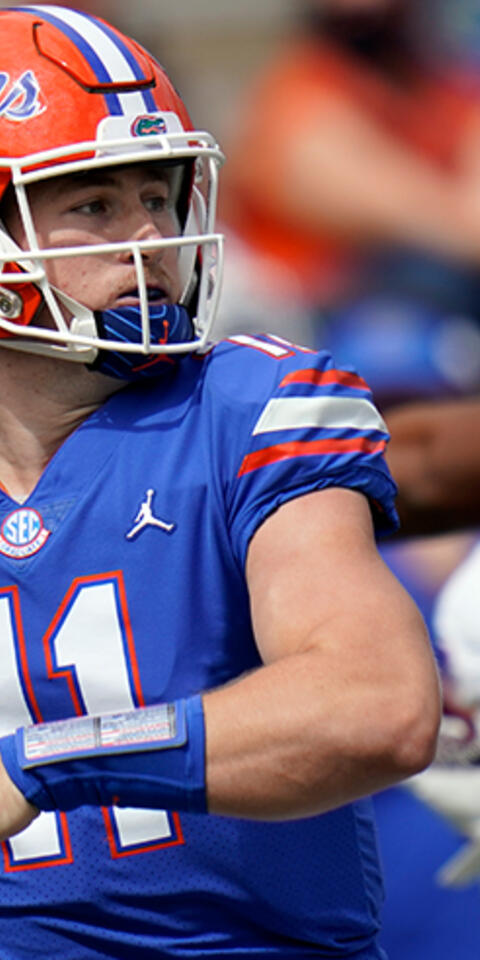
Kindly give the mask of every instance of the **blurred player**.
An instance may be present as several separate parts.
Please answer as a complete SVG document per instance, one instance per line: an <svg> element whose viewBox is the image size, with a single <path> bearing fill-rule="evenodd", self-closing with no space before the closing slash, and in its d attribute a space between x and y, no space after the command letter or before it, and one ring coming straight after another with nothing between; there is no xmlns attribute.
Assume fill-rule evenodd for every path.
<svg viewBox="0 0 480 960"><path fill-rule="evenodd" d="M241 337L207 346L221 277L222 239L215 231L216 183L222 155L211 135L193 129L183 104L162 69L144 49L99 19L62 7L39 5L0 11L0 120L2 205L0 315L0 531L1 703L0 836L5 839L0 887L1 957L76 960L167 957L344 957L377 960L381 882L368 794L423 768L433 755L439 712L436 674L419 612L379 558L372 532L395 526L394 487L382 456L388 435L364 381L322 355L267 336Z"/></svg>
<svg viewBox="0 0 480 960"><path fill-rule="evenodd" d="M461 888L480 880L480 813L478 799L480 780L480 661L479 600L480 548L478 539L465 558L447 579L436 599L433 615L434 634L442 662L444 697L444 715L435 763L427 771L412 779L411 786L415 793L455 826L471 842L463 844L438 870L437 879L442 885Z"/></svg>
<svg viewBox="0 0 480 960"><path fill-rule="evenodd" d="M469 306L478 304L478 282L473 282L480 258L478 203L478 85L456 64L444 61L437 52L438 14L435 5L408 0L305 0L298 4L297 19L269 61L260 69L238 105L229 138L228 162L221 188L220 211L234 255L228 258L220 315L222 330L264 328L324 345L325 335L361 297L381 291L397 301L408 294L414 303L442 309L448 295L461 311L471 287ZM379 317L377 338L382 339L382 321ZM384 308L386 331L389 318Z"/></svg>
<svg viewBox="0 0 480 960"><path fill-rule="evenodd" d="M478 493L480 473L480 447L478 441L480 421L480 402L478 396L407 403L387 410L386 417L391 437L388 458L390 468L399 488L397 503L403 535L425 535L472 528L480 525L480 498Z"/></svg>

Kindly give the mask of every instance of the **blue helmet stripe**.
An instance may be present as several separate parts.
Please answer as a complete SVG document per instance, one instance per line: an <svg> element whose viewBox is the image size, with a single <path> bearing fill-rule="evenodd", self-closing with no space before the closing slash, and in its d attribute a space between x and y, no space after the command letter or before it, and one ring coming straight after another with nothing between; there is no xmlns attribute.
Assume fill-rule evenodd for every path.
<svg viewBox="0 0 480 960"><path fill-rule="evenodd" d="M80 11L66 10L66 16L64 20L61 9L58 14L51 12L52 8L41 5L34 7L24 6L11 9L35 14L39 14L68 37L82 53L94 72L99 83L110 83L115 82L115 78L100 57L90 42L66 19L70 13L92 24L107 36L110 43L116 47L126 65L130 68L132 79L142 79L143 71L133 55L124 42L107 25L100 22L94 17ZM104 93L108 110L113 115L120 115L124 113L120 96L115 93ZM151 90L140 92L147 111L152 112L157 109Z"/></svg>
<svg viewBox="0 0 480 960"><path fill-rule="evenodd" d="M122 39L116 34L111 29L106 23L102 23L85 13L86 18L94 21L99 29L101 29L119 49L130 66L135 77L140 80L144 78L144 73L137 60ZM157 110L154 98L151 90L142 91L142 93L147 112L153 112Z"/></svg>
<svg viewBox="0 0 480 960"><path fill-rule="evenodd" d="M20 12L25 12L37 14L40 10L43 18L61 31L79 48L94 71L99 83L112 83L112 78L97 55L95 51L76 30L62 20L48 12L45 7L39 6L37 7L24 7L12 8ZM123 112L117 95L109 93L105 95L107 106L111 114L120 116Z"/></svg>

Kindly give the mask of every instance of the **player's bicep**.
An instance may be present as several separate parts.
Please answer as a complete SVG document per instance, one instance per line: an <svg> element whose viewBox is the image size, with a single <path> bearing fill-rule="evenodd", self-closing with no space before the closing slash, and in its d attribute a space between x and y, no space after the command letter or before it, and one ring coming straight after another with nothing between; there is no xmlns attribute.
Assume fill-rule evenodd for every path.
<svg viewBox="0 0 480 960"><path fill-rule="evenodd" d="M385 661L385 672L407 652L415 655L426 643L425 627L415 605L383 562L376 547L368 499L361 494L347 489L329 488L286 503L260 527L251 542L247 563L247 572L254 629L259 649L264 662L316 647L331 661L355 671L354 661L360 660L363 668Z"/></svg>

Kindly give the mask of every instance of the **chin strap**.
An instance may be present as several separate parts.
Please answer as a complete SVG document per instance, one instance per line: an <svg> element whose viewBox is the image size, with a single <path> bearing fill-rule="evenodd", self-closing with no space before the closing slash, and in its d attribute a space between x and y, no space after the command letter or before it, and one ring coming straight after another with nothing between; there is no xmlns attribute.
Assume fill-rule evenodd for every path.
<svg viewBox="0 0 480 960"><path fill-rule="evenodd" d="M152 354L132 353L110 350L101 350L93 364L89 364L89 369L120 379L132 381L161 376L170 371L178 362L180 354L158 353ZM186 309L182 305L169 305L153 306L149 307L150 329L150 338L152 345L187 342L192 340L193 334L192 322ZM140 307L133 306L94 313L99 336L104 339L125 343L142 343L142 324Z"/></svg>

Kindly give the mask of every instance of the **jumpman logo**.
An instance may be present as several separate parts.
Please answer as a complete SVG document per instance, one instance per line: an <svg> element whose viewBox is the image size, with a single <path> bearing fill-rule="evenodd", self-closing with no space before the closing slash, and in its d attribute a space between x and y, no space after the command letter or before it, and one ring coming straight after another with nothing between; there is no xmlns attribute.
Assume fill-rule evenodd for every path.
<svg viewBox="0 0 480 960"><path fill-rule="evenodd" d="M169 534L175 527L175 523L167 523L154 516L152 509L152 501L155 491L151 488L146 491L146 498L142 503L134 521L134 525L130 531L126 534L126 539L131 539L137 535L141 530L148 526L153 526L158 527Z"/></svg>

